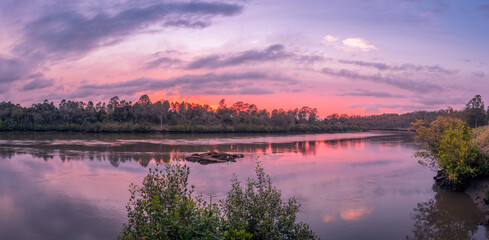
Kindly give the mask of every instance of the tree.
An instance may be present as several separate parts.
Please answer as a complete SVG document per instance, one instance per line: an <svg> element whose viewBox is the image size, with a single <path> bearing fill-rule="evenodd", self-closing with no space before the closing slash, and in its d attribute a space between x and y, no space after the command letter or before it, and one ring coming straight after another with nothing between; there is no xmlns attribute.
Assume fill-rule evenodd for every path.
<svg viewBox="0 0 489 240"><path fill-rule="evenodd" d="M156 112L159 118L160 122L160 131L164 130L163 129L163 120L164 116L168 113L168 111L170 108L170 103L167 101L163 101L161 100L153 104L154 111Z"/></svg>
<svg viewBox="0 0 489 240"><path fill-rule="evenodd" d="M147 119L151 112L151 101L147 94L143 94L139 99L132 107L132 111L134 114L134 118L135 116L134 122L135 124L139 122L144 119L148 120Z"/></svg>
<svg viewBox="0 0 489 240"><path fill-rule="evenodd" d="M141 96L137 102L139 104L144 105L146 106L151 104L151 101L148 95L145 94Z"/></svg>
<svg viewBox="0 0 489 240"><path fill-rule="evenodd" d="M472 127L484 126L487 125L487 113L485 110L484 103L480 95L477 95L469 101L466 105L464 112L465 117L468 124Z"/></svg>
<svg viewBox="0 0 489 240"><path fill-rule="evenodd" d="M227 106L225 102L225 99L222 99L219 101L219 105L218 109L225 109Z"/></svg>
<svg viewBox="0 0 489 240"><path fill-rule="evenodd" d="M111 113L116 110L119 106L120 104L120 100L118 96L116 96L112 97L109 101L109 104L107 105L107 109L109 113Z"/></svg>

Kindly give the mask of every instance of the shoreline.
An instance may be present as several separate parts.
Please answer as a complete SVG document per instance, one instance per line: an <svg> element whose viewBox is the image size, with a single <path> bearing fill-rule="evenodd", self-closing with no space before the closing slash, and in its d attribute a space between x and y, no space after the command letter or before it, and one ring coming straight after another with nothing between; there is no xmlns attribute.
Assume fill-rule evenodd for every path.
<svg viewBox="0 0 489 240"><path fill-rule="evenodd" d="M486 220L483 225L488 225L489 223L489 204L484 203L484 200L486 196L486 192L489 191L489 177L485 177L483 178L479 178L472 181L471 182L468 187L464 192L470 196L476 206L481 210L484 215Z"/></svg>
<svg viewBox="0 0 489 240"><path fill-rule="evenodd" d="M27 131L16 130L6 131L0 130L0 133L66 133L101 134L298 134L316 134L329 133L333 134L338 133L352 133L374 131L395 131L393 130L370 130L360 129L358 130L346 130L324 131L266 131L172 131L167 130L159 131L161 130L138 131L73 131L51 130L25 130ZM398 132L403 132L402 130Z"/></svg>

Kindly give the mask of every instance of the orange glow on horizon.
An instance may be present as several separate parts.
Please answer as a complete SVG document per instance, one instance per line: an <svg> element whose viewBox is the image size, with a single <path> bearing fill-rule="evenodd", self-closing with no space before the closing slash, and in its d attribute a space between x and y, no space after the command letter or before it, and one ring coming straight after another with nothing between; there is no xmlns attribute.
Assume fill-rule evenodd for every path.
<svg viewBox="0 0 489 240"><path fill-rule="evenodd" d="M350 108L349 105L354 105L355 102L349 103L338 101L322 101L322 98L315 96L311 96L307 94L285 94L274 94L274 97L259 95L257 96L227 95L220 96L216 95L189 95L185 96L173 95L168 96L166 92L157 92L148 94L151 100L154 102L161 100L167 100L171 102L180 102L184 101L190 103L194 103L204 105L208 105L215 110L218 108L218 104L221 99L225 99L226 104L228 107L239 101L257 105L258 109L266 109L269 113L275 109L282 109L285 111L306 106L318 109L318 115L321 117L325 117L334 113L340 114L356 115L367 116L372 114L366 114L363 108ZM392 112L385 108L386 112Z"/></svg>

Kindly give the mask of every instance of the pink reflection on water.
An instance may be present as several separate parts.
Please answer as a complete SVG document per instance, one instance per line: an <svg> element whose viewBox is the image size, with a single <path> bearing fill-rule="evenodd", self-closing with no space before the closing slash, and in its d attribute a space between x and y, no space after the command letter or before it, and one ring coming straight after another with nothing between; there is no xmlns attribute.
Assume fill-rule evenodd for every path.
<svg viewBox="0 0 489 240"><path fill-rule="evenodd" d="M340 215L342 219L350 221L356 221L360 220L373 211L374 210L363 207L353 207L355 208L350 208L343 211L342 211Z"/></svg>
<svg viewBox="0 0 489 240"><path fill-rule="evenodd" d="M334 221L334 217L329 215L325 215L323 218L323 222L327 223L332 222Z"/></svg>
<svg viewBox="0 0 489 240"><path fill-rule="evenodd" d="M411 157L413 150L405 145L401 145L400 141L378 140L356 136L351 139L342 139L343 135L328 136L319 134L308 136L300 136L292 141L286 141L278 137L269 137L277 141L255 142L256 138L234 139L228 144L223 139L213 140L216 144L197 145L190 141L183 145L148 144L144 140L131 140L134 144L125 143L124 148L102 149L89 148L90 152L68 148L46 152L55 157L45 162L32 158L25 161L36 164L31 170L19 169L27 174L36 172L38 184L54 195L75 199L89 203L100 212L110 214L123 221L125 217L125 205L129 199L128 187L131 182L140 183L147 171L147 167L154 167L156 163L177 162L183 156L198 152L212 151L245 153L245 157L234 163L203 165L185 162L191 168L190 183L196 186L196 193L202 193L205 199L209 200L210 195L215 196L213 201L224 198L230 187L230 181L234 172L243 183L249 177L253 177L257 159L261 161L266 173L272 176L275 186L282 190L283 198L296 196L302 204L300 219L312 224L318 230L339 224L364 223L369 221L384 210L378 203L383 201L388 206L405 200L405 193L419 188L416 184L412 184L412 173L421 168ZM107 159L119 163L112 166L104 161L95 161L87 159ZM36 167L43 163L46 167L42 172ZM16 166L27 167L16 161L12 161ZM0 199L7 205L12 202L7 199ZM39 150L33 149L31 154L39 154ZM290 135L284 139L293 139Z"/></svg>

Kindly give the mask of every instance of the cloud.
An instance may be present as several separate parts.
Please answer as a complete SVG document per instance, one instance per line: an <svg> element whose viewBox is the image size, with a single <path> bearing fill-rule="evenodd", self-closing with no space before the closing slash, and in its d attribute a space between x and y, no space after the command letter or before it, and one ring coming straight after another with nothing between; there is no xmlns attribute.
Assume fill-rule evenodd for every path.
<svg viewBox="0 0 489 240"><path fill-rule="evenodd" d="M327 45L328 44L333 43L331 42L335 42L340 38L331 35L327 35L323 37L322 43Z"/></svg>
<svg viewBox="0 0 489 240"><path fill-rule="evenodd" d="M408 71L421 72L421 71L441 73L449 75L453 75L459 72L456 70L452 70L446 69L438 65L426 66L410 64L411 63L399 65L389 65L384 63L372 62L361 61L343 60L338 60L338 62L345 64L374 68L380 71L388 71L386 70L395 71Z"/></svg>
<svg viewBox="0 0 489 240"><path fill-rule="evenodd" d="M407 96L397 94L393 94L386 92L378 92L362 89L358 89L352 92L345 92L337 95L340 96L362 96L366 97L385 98L404 98Z"/></svg>
<svg viewBox="0 0 489 240"><path fill-rule="evenodd" d="M171 27L175 27L194 28L204 28L209 26L210 24L210 22L197 20L196 21L192 21L181 19L173 21L171 20L164 23L164 26Z"/></svg>
<svg viewBox="0 0 489 240"><path fill-rule="evenodd" d="M169 67L173 65L178 64L182 62L181 60L174 58L164 57L160 57L156 59L146 63L144 67L142 68L147 69L151 69L163 66L164 67Z"/></svg>
<svg viewBox="0 0 489 240"><path fill-rule="evenodd" d="M139 78L122 82L102 84L86 84L81 86L75 91L70 93L68 97L75 98L79 98L91 96L96 96L131 95L143 91L159 91L166 90L172 92L176 89L182 95L208 95L212 94L219 95L229 95L240 94L255 95L270 94L274 92L277 85L293 88L299 81L278 75L271 75L260 72L244 72L242 73L224 73L218 74L214 73L210 73L198 75L187 75L166 79Z"/></svg>
<svg viewBox="0 0 489 240"><path fill-rule="evenodd" d="M233 89L229 90L219 89L208 89L201 92L201 94L206 95L261 95L272 94L275 92L270 89L257 87L246 87L248 88Z"/></svg>
<svg viewBox="0 0 489 240"><path fill-rule="evenodd" d="M347 51L354 51L358 50L360 51L367 52L373 50L377 50L377 46L376 48L375 46L370 44L367 40L360 38L347 38L342 41L343 44L342 49L343 49Z"/></svg>
<svg viewBox="0 0 489 240"><path fill-rule="evenodd" d="M313 64L317 62L324 62L334 60L331 58L318 55L296 55L296 56L294 59L296 62L306 64Z"/></svg>
<svg viewBox="0 0 489 240"><path fill-rule="evenodd" d="M425 107L442 106L447 106L461 104L465 104L467 101L467 96L461 95L457 96L447 96L439 97L441 96L425 97L418 97L413 100L413 102L420 103L424 105Z"/></svg>
<svg viewBox="0 0 489 240"><path fill-rule="evenodd" d="M472 60L467 58L460 58L456 60L459 60L457 61L468 63L472 62Z"/></svg>
<svg viewBox="0 0 489 240"><path fill-rule="evenodd" d="M343 69L339 70L335 70L327 68L324 68L320 71L324 74L331 76L345 78L351 80L359 80L385 84L397 87L398 88L416 93L421 93L438 92L444 90L439 86L434 84L414 81L406 79L398 78L395 79L387 77L384 77L378 74L376 75L362 75L356 72L348 70Z"/></svg>
<svg viewBox="0 0 489 240"><path fill-rule="evenodd" d="M335 36L329 35L325 35L321 41L324 45L328 46L332 46L338 49L345 51L357 51L368 52L373 50L377 50L379 49L375 46L371 44L366 40L362 38L347 38L342 40L341 43L338 43L339 38Z"/></svg>
<svg viewBox="0 0 489 240"><path fill-rule="evenodd" d="M25 91L41 89L53 86L55 82L55 80L54 79L40 78L34 78L36 79L32 80L23 86L22 90Z"/></svg>
<svg viewBox="0 0 489 240"><path fill-rule="evenodd" d="M0 57L0 83L9 83L24 78L27 72L31 71L31 65L19 59L15 58L6 58Z"/></svg>
<svg viewBox="0 0 489 240"><path fill-rule="evenodd" d="M419 110L426 110L426 106L417 105L409 104L398 104L392 103L394 104L384 103L376 103L372 104L361 104L351 105L347 107L350 108L363 108L366 114L377 114L381 112L381 109L389 109L395 110L398 112L407 112ZM431 107L431 109L438 109L435 107ZM383 110L382 113L387 113L385 112L387 111Z"/></svg>
<svg viewBox="0 0 489 240"><path fill-rule="evenodd" d="M435 0L434 2L433 0L433 5L432 10L434 13L439 14L443 13L450 9L450 6L448 4L441 0Z"/></svg>
<svg viewBox="0 0 489 240"><path fill-rule="evenodd" d="M8 92L11 86L14 81L20 81L25 79L26 77L29 78L28 75L31 75L34 68L34 64L30 62L27 62L17 58L7 58L0 56L0 93L4 94L4 93ZM6 97L5 95L1 97Z"/></svg>
<svg viewBox="0 0 489 240"><path fill-rule="evenodd" d="M279 44L275 44L270 46L263 50L250 50L242 52L228 56L212 55L199 58L189 63L186 67L186 69L216 68L234 66L246 63L251 64L249 63L272 61L286 58L292 55L284 51L285 47Z"/></svg>
<svg viewBox="0 0 489 240"><path fill-rule="evenodd" d="M111 14L101 11L94 14L83 14L76 10L57 10L39 17L25 26L23 40L20 45L15 46L16 51L23 55L54 58L79 57L90 51L99 47L112 45L121 41L128 36L153 26L168 27L183 27L200 28L208 26L212 17L219 16L232 16L238 14L243 10L241 5L219 2L204 2L192 1L190 2L172 2L142 6L134 6Z"/></svg>
<svg viewBox="0 0 489 240"><path fill-rule="evenodd" d="M473 76L480 78L485 78L486 76L486 74L484 72L480 71L478 72L473 72Z"/></svg>
<svg viewBox="0 0 489 240"><path fill-rule="evenodd" d="M394 70L393 67L390 66L384 63L367 62L363 61L342 60L339 60L337 61L344 64L357 65L355 66L370 67L375 68L382 71L385 70Z"/></svg>
<svg viewBox="0 0 489 240"><path fill-rule="evenodd" d="M485 16L489 18L489 4L482 4L484 5L480 5L477 7L477 11L478 10L482 11L485 15Z"/></svg>

